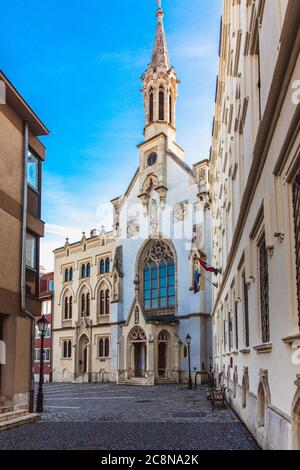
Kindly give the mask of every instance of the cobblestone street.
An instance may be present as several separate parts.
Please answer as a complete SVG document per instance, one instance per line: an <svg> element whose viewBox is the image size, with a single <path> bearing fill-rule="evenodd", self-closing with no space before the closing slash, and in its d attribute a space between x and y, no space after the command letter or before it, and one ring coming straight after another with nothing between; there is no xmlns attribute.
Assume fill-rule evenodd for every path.
<svg viewBox="0 0 300 470"><path fill-rule="evenodd" d="M45 388L45 411L41 421L5 431L0 432L0 449L79 449L118 450L122 449L133 450L177 450L226 449L257 449L257 445L235 414L229 408L224 409L220 406L215 406L215 411L211 411L211 404L206 398L206 388L202 388L195 392L188 390L186 386L167 385L148 388L99 384L47 384Z"/></svg>

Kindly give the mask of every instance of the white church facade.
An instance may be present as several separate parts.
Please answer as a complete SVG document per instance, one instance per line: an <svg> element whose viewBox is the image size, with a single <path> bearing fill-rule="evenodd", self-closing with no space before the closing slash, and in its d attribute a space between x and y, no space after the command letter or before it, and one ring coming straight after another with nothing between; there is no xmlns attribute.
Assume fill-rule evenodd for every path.
<svg viewBox="0 0 300 470"><path fill-rule="evenodd" d="M211 338L211 277L199 263L199 259L210 263L211 234L208 161L204 160L189 167L184 161L184 151L176 142L176 106L178 82L174 68L170 64L163 23L163 12L160 7L157 12L157 28L152 60L142 78L145 112L144 141L138 146L139 166L125 194L112 201L114 220L112 232L92 230L90 237L71 244L67 240L65 246L55 250L53 349L53 381L89 380L107 380L119 383L141 383L147 385L168 382L179 383L189 380L189 356L192 375L197 371L205 375L213 364ZM191 338L190 348L187 347L186 339L189 334Z"/></svg>

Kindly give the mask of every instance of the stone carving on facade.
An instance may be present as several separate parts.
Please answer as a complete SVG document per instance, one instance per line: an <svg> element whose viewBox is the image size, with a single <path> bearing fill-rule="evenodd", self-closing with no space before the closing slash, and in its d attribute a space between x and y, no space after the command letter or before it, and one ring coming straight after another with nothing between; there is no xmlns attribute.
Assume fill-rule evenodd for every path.
<svg viewBox="0 0 300 470"><path fill-rule="evenodd" d="M158 229L158 207L157 203L153 198L150 203L150 226L151 232L156 232Z"/></svg>
<svg viewBox="0 0 300 470"><path fill-rule="evenodd" d="M176 204L173 211L174 215L174 222L177 222L185 220L188 216L188 201L183 201Z"/></svg>
<svg viewBox="0 0 300 470"><path fill-rule="evenodd" d="M123 276L123 271L122 273L123 265L123 257L122 246L119 246L116 248L111 275L112 281L112 303L120 301L121 295L121 279Z"/></svg>
<svg viewBox="0 0 300 470"><path fill-rule="evenodd" d="M86 338L90 338L90 335L92 323L91 319L85 318L87 317L82 317L81 319L76 322L75 327L76 330L75 341L74 345L76 345L78 341L79 338L84 334L88 337Z"/></svg>
<svg viewBox="0 0 300 470"><path fill-rule="evenodd" d="M127 238L133 238L138 235L139 231L139 225L137 221L136 220L132 220L128 222L127 227Z"/></svg>

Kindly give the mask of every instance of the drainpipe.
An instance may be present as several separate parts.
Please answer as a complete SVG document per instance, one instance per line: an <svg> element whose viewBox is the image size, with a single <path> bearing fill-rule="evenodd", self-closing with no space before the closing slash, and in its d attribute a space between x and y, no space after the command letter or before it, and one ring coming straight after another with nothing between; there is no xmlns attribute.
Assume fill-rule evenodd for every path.
<svg viewBox="0 0 300 470"><path fill-rule="evenodd" d="M26 315L30 319L32 323L32 328L31 349L30 353L31 357L30 370L31 368L31 382L30 389L29 408L29 412L32 413L34 408L34 373L33 369L34 359L34 349L35 327L35 318L33 314L26 309L26 294L25 290L26 276L26 265L25 261L26 241L27 213L27 171L28 161L27 161L29 142L29 128L28 123L26 120L24 123L24 135L23 158L23 169L24 173L23 178L23 201L22 224L22 239L21 262L21 309L22 313Z"/></svg>

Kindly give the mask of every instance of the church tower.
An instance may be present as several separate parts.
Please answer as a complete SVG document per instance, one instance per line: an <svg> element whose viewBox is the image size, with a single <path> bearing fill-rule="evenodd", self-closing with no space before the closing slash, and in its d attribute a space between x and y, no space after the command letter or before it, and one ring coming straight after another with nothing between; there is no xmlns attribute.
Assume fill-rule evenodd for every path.
<svg viewBox="0 0 300 470"><path fill-rule="evenodd" d="M160 4L156 14L157 22L155 39L151 62L142 76L145 114L144 142L139 147L139 151L140 167L139 171L140 177L140 192L139 197L143 204L146 213L149 209L149 203L150 193L154 188L159 197L162 210L165 204L167 192L167 155L170 153L181 160L184 160L184 153L181 147L176 144L176 101L178 94L177 90L179 82L174 69L170 64L169 55L163 21L164 14Z"/></svg>
<svg viewBox="0 0 300 470"><path fill-rule="evenodd" d="M170 64L169 56L164 28L163 19L164 15L161 6L157 11L157 28L151 63L148 66L146 71L142 77L145 111L145 127L144 134L146 140L158 133L163 132L171 139L175 141L176 137L176 116L175 109L176 103L178 82L174 68Z"/></svg>

